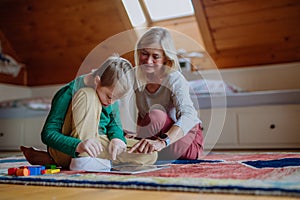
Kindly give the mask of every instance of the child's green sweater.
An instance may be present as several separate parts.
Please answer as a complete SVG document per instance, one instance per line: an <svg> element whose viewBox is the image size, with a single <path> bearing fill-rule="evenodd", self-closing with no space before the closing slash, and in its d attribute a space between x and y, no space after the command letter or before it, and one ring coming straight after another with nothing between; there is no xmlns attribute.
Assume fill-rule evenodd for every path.
<svg viewBox="0 0 300 200"><path fill-rule="evenodd" d="M65 117L72 100L72 96L81 88L86 87L83 80L83 76L79 77L63 87L56 93L52 100L52 106L45 123L41 135L42 141L49 147L56 149L72 157L76 157L76 153L75 151L77 146L81 141L80 139L74 138L70 136L66 136L62 134L62 128L64 123ZM119 107L117 101L115 103L106 107L103 106L99 124L99 134L103 134L107 135L110 140L114 138L118 138L122 140L126 143L124 136L120 118Z"/></svg>

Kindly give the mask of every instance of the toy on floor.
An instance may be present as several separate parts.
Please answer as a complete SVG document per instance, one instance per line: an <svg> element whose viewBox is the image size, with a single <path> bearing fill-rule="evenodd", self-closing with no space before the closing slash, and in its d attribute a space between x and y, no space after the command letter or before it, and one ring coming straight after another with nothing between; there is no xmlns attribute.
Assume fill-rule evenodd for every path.
<svg viewBox="0 0 300 200"><path fill-rule="evenodd" d="M9 168L8 171L8 175L23 176L30 176L46 174L52 174L59 173L60 171L60 169L55 166L57 165L47 165L45 166L24 166L17 168Z"/></svg>

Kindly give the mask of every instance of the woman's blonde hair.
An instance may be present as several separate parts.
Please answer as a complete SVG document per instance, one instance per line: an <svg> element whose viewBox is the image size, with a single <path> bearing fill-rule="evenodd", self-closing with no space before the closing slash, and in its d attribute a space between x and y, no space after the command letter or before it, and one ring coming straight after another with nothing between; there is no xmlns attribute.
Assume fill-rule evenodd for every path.
<svg viewBox="0 0 300 200"><path fill-rule="evenodd" d="M176 70L181 71L177 55L177 53L172 37L170 33L166 28L158 27L152 27L143 34L140 38L136 45L134 54L136 67L137 67L136 73L138 88L144 88L146 84L146 79L141 71L139 67L140 64L139 59L139 50L146 48L154 44L156 44L160 45L163 51L167 61L165 64L166 65L170 67L166 70L167 74L168 72Z"/></svg>

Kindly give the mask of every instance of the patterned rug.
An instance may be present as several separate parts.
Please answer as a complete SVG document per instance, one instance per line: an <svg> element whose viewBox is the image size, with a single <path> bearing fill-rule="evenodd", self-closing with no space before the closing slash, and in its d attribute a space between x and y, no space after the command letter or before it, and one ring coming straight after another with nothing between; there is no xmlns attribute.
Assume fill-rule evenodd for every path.
<svg viewBox="0 0 300 200"><path fill-rule="evenodd" d="M7 169L13 167L27 166L30 164L21 156L0 158L0 183L53 186L106 188L131 189L170 191L193 192L223 193L240 194L266 195L283 196L300 196L300 153L211 153L200 160L192 161L180 160L165 162L158 162L159 166L168 166L159 170L127 175L114 173L91 173L76 171L63 171L57 174L48 174L33 176L8 176Z"/></svg>

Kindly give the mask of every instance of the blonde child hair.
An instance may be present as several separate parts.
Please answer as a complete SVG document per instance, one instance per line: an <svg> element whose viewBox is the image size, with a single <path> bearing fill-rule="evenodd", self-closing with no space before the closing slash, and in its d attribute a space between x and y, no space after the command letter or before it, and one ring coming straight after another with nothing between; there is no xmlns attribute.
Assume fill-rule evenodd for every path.
<svg viewBox="0 0 300 200"><path fill-rule="evenodd" d="M101 86L106 87L113 87L115 91L116 90L117 90L119 94L125 95L133 86L132 64L127 60L117 55L113 55L108 58L103 62L99 68L92 71L93 77L99 76L100 78Z"/></svg>

